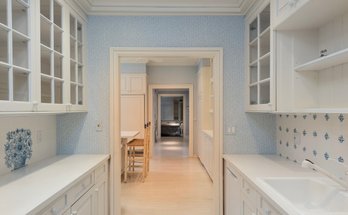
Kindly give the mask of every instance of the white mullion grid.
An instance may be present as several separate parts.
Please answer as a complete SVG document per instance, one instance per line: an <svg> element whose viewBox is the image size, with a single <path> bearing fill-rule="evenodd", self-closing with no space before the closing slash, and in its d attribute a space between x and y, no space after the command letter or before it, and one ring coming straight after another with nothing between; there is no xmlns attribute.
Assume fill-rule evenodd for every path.
<svg viewBox="0 0 348 215"><path fill-rule="evenodd" d="M260 41L261 43L260 36L260 12L257 16L257 103L259 106L261 98L260 100L261 93L260 92L261 89L260 84Z"/></svg>
<svg viewBox="0 0 348 215"><path fill-rule="evenodd" d="M30 103L33 99L33 83L32 64L32 38L32 34L31 30L32 30L31 26L31 22L32 14L30 4L30 0L28 0L27 17L27 28L28 30L27 35L29 38L27 45L28 53L27 60L28 58L28 67L29 71L28 78L28 99Z"/></svg>
<svg viewBox="0 0 348 215"><path fill-rule="evenodd" d="M50 27L50 50L51 48L50 57L51 64L50 67L50 74L52 78L51 79L51 103L54 103L55 101L55 96L54 79L54 29L53 18L54 16L53 11L54 4L53 0L50 0L50 22L51 20Z"/></svg>
<svg viewBox="0 0 348 215"><path fill-rule="evenodd" d="M7 18L7 24L10 30L8 32L8 63L10 66L9 70L8 71L8 78L9 86L8 84L9 90L9 101L14 101L14 91L13 93L14 88L13 69L13 33L12 28L13 30L12 21L12 2L11 0L7 0L7 11L8 9Z"/></svg>
<svg viewBox="0 0 348 215"><path fill-rule="evenodd" d="M78 60L78 28L78 23L77 18L73 16L74 17L75 31L75 38L74 42L75 50L75 62L76 60L75 67L75 82L78 83L78 65L79 67ZM75 104L78 105L78 86L76 83L75 88Z"/></svg>

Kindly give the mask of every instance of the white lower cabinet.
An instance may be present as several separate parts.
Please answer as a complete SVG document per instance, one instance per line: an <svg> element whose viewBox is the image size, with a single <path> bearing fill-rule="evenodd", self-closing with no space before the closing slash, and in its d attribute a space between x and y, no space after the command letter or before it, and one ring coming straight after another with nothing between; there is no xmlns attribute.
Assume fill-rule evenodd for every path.
<svg viewBox="0 0 348 215"><path fill-rule="evenodd" d="M242 177L242 173L241 173L230 163L224 160L224 215L283 215L276 208L276 206L272 205L266 198L265 196L261 195L259 191L250 183L248 179Z"/></svg>
<svg viewBox="0 0 348 215"><path fill-rule="evenodd" d="M43 210L36 214L45 215L56 215L60 214L65 215L108 215L108 182L107 178L108 174L107 170L109 165L106 162L101 165L97 167L94 171L88 174L80 180L72 184L71 188L67 190L64 194L60 196L50 204Z"/></svg>

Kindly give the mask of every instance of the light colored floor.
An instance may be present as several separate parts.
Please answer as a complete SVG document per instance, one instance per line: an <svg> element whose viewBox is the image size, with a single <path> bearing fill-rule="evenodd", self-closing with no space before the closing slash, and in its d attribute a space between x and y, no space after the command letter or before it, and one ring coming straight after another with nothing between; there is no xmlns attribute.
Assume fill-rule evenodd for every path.
<svg viewBox="0 0 348 215"><path fill-rule="evenodd" d="M162 137L160 141L154 144L153 158L157 158L159 157L164 158L172 158L176 157L179 158L188 157L189 155L188 138L178 137Z"/></svg>
<svg viewBox="0 0 348 215"><path fill-rule="evenodd" d="M123 183L121 200L122 204L122 215L212 215L213 201L212 197L213 187L212 182L197 158L188 158L185 149L188 145L179 140L175 143L175 139L165 138L157 147L155 155L150 164L150 172L144 183L139 182L136 175L130 178L128 183ZM181 146L182 150L178 150Z"/></svg>

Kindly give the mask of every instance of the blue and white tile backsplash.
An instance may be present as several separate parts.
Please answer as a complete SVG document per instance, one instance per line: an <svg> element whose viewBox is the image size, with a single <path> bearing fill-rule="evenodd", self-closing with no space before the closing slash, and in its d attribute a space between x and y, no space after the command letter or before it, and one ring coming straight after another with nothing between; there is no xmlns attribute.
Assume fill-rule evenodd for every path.
<svg viewBox="0 0 348 215"><path fill-rule="evenodd" d="M348 114L282 114L277 116L277 154L292 161L300 163L305 159L309 159L321 166L325 168L330 169L333 162L327 162L334 160L348 166Z"/></svg>

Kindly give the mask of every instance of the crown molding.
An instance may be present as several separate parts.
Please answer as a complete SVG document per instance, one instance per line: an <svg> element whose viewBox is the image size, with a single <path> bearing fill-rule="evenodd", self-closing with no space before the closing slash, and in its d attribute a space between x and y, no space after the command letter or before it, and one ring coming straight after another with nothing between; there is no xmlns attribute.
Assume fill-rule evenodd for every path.
<svg viewBox="0 0 348 215"><path fill-rule="evenodd" d="M239 15L245 15L251 7L256 0L240 0L236 3L202 3L198 4L188 3L148 3L144 4L134 3L124 3L126 2L119 3L115 2L103 3L95 3L90 0L74 0L79 7L88 15L99 15L128 16L134 16L153 15L162 16L173 15L177 16L192 15L218 15L222 16Z"/></svg>

